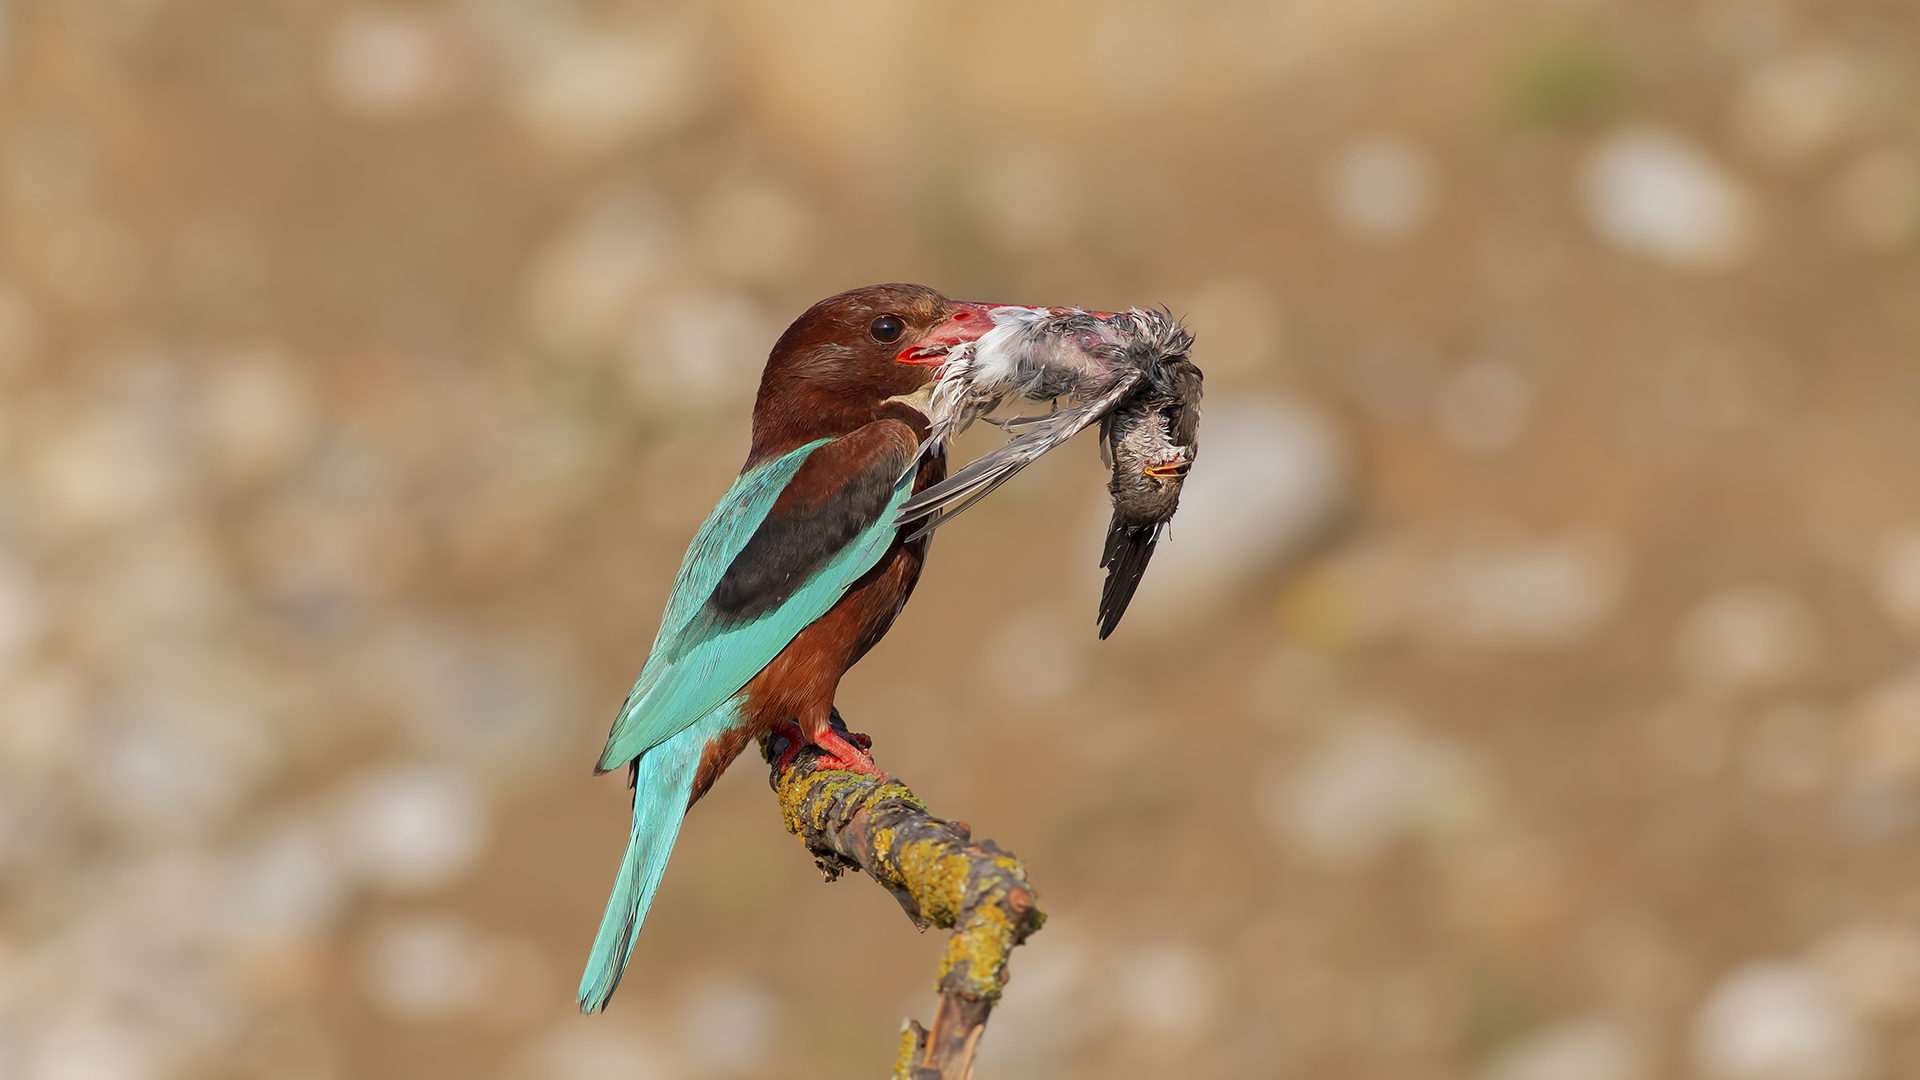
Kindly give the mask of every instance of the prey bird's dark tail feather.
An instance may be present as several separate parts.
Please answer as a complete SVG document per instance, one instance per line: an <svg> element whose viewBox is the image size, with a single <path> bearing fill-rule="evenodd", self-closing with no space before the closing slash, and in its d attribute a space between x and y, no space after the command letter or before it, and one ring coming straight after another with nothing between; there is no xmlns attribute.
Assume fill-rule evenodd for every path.
<svg viewBox="0 0 1920 1080"><path fill-rule="evenodd" d="M1126 611L1146 570L1158 540L1160 530L1158 525L1126 525L1117 516L1110 525L1100 566L1108 571L1103 587L1099 610L1099 637L1103 640L1109 637Z"/></svg>
<svg viewBox="0 0 1920 1080"><path fill-rule="evenodd" d="M975 503L1058 444L1099 420L1144 379L1144 373L1128 372L1097 398L1022 424L1019 433L1003 445L973 461L944 480L913 496L901 506L895 521L902 527L927 519L908 539L922 537Z"/></svg>

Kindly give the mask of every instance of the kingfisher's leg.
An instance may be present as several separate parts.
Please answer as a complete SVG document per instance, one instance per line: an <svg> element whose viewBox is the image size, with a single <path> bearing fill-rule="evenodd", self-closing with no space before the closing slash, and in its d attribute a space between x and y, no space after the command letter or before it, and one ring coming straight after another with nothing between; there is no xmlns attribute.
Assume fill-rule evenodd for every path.
<svg viewBox="0 0 1920 1080"><path fill-rule="evenodd" d="M786 741L786 747L774 763L773 767L776 774L783 774L791 765L799 753L808 743L797 721L789 720L774 729L774 734Z"/></svg>

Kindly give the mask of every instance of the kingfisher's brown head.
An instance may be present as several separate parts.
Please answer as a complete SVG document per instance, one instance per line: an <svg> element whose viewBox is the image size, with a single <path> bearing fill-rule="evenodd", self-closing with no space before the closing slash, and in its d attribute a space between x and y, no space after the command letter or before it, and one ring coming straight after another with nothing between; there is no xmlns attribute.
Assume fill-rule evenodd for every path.
<svg viewBox="0 0 1920 1080"><path fill-rule="evenodd" d="M882 284L844 292L814 304L788 327L774 346L763 375L754 411L752 463L766 460L814 439L841 435L887 415L905 419L924 434L925 412L924 390L933 383L953 346L976 339L992 327L992 305L955 301L930 288L911 284Z"/></svg>

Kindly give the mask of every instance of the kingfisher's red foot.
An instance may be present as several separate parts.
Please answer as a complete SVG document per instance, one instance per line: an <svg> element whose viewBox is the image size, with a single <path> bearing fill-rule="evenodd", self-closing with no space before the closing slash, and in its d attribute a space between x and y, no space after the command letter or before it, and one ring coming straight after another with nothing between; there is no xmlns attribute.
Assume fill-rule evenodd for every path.
<svg viewBox="0 0 1920 1080"><path fill-rule="evenodd" d="M886 779L886 775L876 765L867 751L872 745L871 737L862 733L848 733L845 739L832 727L825 728L818 738L810 740L796 721L789 721L776 728L774 733L787 741L787 747L774 762L775 774L783 774L794 762L802 750L811 745L821 751L816 763L817 769L838 769Z"/></svg>
<svg viewBox="0 0 1920 1080"><path fill-rule="evenodd" d="M885 773L880 770L866 751L872 744L871 738L863 734L851 733L845 738L832 728L828 728L815 739L815 743L822 751L817 767L823 769L839 769L876 777L883 780L887 778Z"/></svg>

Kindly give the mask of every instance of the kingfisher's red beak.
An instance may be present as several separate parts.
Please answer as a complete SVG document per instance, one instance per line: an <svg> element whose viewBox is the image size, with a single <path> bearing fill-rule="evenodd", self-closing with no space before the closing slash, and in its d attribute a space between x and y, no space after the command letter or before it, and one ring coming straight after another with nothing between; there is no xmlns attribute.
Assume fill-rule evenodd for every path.
<svg viewBox="0 0 1920 1080"><path fill-rule="evenodd" d="M896 356L896 361L908 364L938 366L946 362L952 349L960 344L975 341L993 327L992 311L1003 305L951 301L952 312L949 317Z"/></svg>

